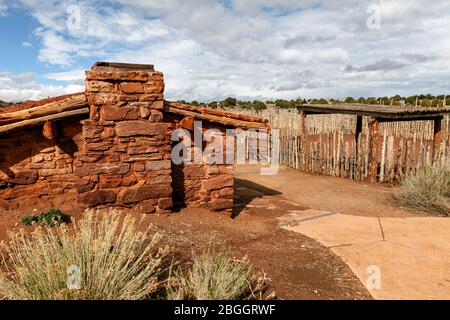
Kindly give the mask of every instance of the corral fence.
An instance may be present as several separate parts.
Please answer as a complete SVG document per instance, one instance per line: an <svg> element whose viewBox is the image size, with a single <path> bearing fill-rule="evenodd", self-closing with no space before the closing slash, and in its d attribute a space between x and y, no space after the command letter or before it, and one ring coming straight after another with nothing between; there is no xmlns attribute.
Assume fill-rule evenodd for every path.
<svg viewBox="0 0 450 320"><path fill-rule="evenodd" d="M298 109L270 109L262 111L259 115L268 119L273 128L279 129L280 144L279 149L279 158L280 164L309 173L347 178L359 181L367 180L381 182L395 182L401 175L414 173L417 168L423 165L449 165L450 131L450 116L444 115L441 119L401 121L396 121L392 118L388 121L379 121L370 116L364 116L348 114L314 114L308 115ZM258 147L252 141L257 138L255 134L247 136L247 158L251 161L261 160L265 162L270 159L271 138L269 133L266 142L259 134ZM256 159L257 148L262 149L259 153L261 159Z"/></svg>

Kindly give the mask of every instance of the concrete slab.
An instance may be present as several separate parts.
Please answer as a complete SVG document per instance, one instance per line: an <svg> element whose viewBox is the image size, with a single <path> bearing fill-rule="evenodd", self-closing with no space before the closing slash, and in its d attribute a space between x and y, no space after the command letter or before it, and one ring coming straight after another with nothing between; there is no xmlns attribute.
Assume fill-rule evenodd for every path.
<svg viewBox="0 0 450 320"><path fill-rule="evenodd" d="M285 229L304 234L320 242L326 246L330 247L355 243L367 242L383 240L383 236L381 230L378 218L354 216L339 214L335 214L333 215L326 215L320 218L307 220L292 226L286 226Z"/></svg>
<svg viewBox="0 0 450 320"><path fill-rule="evenodd" d="M425 254L417 250L386 241L379 241L375 242L355 244L346 246L332 248L332 250L343 259L366 287L375 299L450 299L450 259L439 258ZM376 268L379 268L380 273L380 285L379 289L372 285L377 282L372 282L373 278L368 277L377 273Z"/></svg>
<svg viewBox="0 0 450 320"><path fill-rule="evenodd" d="M418 218L380 218L380 220L385 237L387 241L398 243L408 247L414 248L438 257L445 257L450 258L450 218L426 218L420 217Z"/></svg>
<svg viewBox="0 0 450 320"><path fill-rule="evenodd" d="M336 214L331 212L318 210L314 210L310 209L311 210L290 210L288 214L283 216L277 217L277 220L281 223L279 223L278 227L284 227L297 225L304 222L321 218L331 215Z"/></svg>

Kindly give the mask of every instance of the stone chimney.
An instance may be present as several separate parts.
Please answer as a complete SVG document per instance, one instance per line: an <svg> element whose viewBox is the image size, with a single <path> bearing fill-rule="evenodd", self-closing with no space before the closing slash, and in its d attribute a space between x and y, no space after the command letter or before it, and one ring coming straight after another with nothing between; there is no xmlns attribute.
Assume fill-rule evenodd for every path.
<svg viewBox="0 0 450 320"><path fill-rule="evenodd" d="M171 131L168 125L163 122L164 92L164 81L162 73L154 70L153 65L130 64L98 62L86 74L86 95L90 108L89 119L82 121L84 143L76 158L74 165L74 172L77 177L78 200L88 207L103 205L112 205L129 207L139 205L148 212L169 210L172 206L171 168L170 151L171 146L170 137Z"/></svg>

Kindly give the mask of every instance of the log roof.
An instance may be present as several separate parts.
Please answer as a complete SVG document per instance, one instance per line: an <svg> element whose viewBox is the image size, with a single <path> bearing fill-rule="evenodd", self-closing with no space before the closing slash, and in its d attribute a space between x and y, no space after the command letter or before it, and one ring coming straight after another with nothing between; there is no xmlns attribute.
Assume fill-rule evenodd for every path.
<svg viewBox="0 0 450 320"><path fill-rule="evenodd" d="M450 107L429 108L417 107L409 107L387 106L363 104L337 104L333 105L325 104L306 104L297 106L297 109L307 114L347 114L363 116L370 116L376 118L396 120L417 120L438 118L450 114Z"/></svg>
<svg viewBox="0 0 450 320"><path fill-rule="evenodd" d="M0 110L0 134L6 133L16 129L29 127L42 124L48 121L57 121L65 118L89 114L89 105L84 92L45 99L38 101L28 101L24 103L9 106ZM211 108L192 106L186 104L164 101L164 112L168 112L186 117L193 117L194 119L203 120L231 127L269 129L268 121L259 117L239 114L231 112L220 111Z"/></svg>

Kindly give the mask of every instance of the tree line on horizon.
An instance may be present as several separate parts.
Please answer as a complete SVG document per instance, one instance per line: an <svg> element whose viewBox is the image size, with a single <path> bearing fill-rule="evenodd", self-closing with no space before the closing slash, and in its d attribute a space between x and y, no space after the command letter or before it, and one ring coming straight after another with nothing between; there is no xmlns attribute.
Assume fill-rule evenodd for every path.
<svg viewBox="0 0 450 320"><path fill-rule="evenodd" d="M309 99L304 99L300 98L288 100L283 99L260 101L262 100L255 100L251 101L239 100L233 97L229 97L221 101L201 102L196 101L186 102L184 99L178 102L194 105L192 106L204 106L212 108L237 109L247 109L259 112L269 107L274 107L282 109L286 109L295 108L300 105L305 104L330 104L355 103L373 105L395 106L414 107L436 108L439 107L450 106L450 95L440 95L436 96L429 94L404 97L398 95L391 97L359 97L361 98L348 97L345 99L327 99L323 98Z"/></svg>

